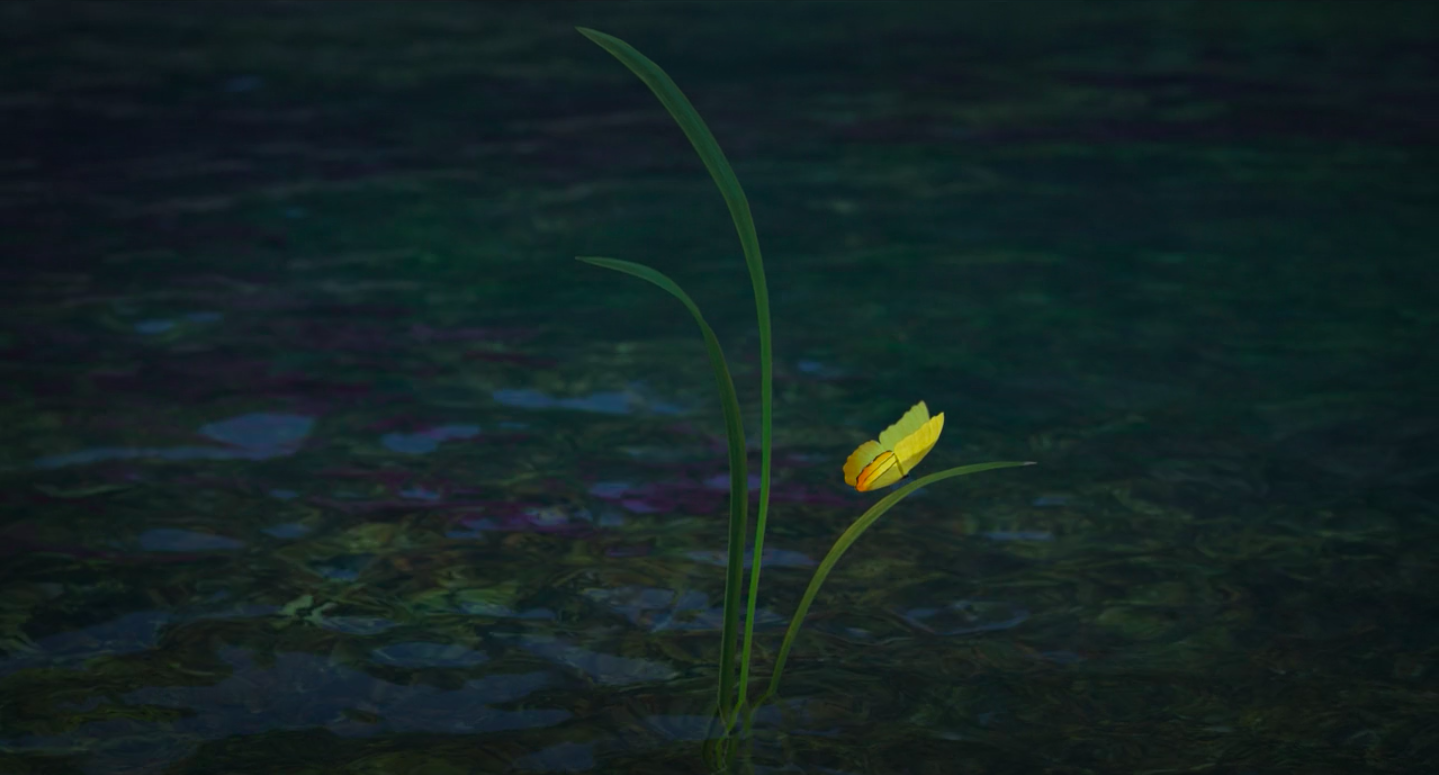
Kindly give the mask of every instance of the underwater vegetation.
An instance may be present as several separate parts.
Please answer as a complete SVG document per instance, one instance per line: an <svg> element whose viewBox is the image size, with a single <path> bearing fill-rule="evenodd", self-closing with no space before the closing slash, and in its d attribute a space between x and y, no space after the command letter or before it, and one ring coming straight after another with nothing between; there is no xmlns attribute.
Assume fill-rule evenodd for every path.
<svg viewBox="0 0 1439 775"><path fill-rule="evenodd" d="M730 476L728 549L716 707L705 749L706 760L717 770L738 763L739 741L751 727L756 709L777 695L785 663L806 616L827 577L851 545L884 514L913 492L945 479L997 469L1033 465L1029 462L989 462L952 468L917 479L883 497L845 530L818 566L790 622L764 691L750 695L754 632L771 487L773 399L773 358L769 295L758 238L746 196L717 141L686 96L659 66L622 40L596 30L580 27L579 32L615 57L643 81L683 130L720 190L735 224L754 292L759 332L761 394L759 498L752 542L752 562L748 585L743 584L748 528L748 476L743 425L733 380L719 341L692 298L669 277L650 267L623 260L591 256L577 257L582 262L624 273L655 285L679 300L694 318L703 337L725 419ZM931 418L926 404L921 400L891 427L856 449L843 466L845 481L862 493L896 484L913 470L937 442L943 427L943 412ZM739 632L742 587L746 593L743 637Z"/></svg>

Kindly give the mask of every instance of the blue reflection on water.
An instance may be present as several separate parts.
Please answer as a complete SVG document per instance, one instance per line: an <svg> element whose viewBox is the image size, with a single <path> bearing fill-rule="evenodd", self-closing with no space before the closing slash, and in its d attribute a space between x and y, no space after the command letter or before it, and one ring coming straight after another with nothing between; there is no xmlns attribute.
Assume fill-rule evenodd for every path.
<svg viewBox="0 0 1439 775"><path fill-rule="evenodd" d="M394 644L375 650L371 653L377 661L396 666L418 668L428 667L445 668L459 668L475 666L489 661L488 655L456 644L447 644L428 642L407 642Z"/></svg>
<svg viewBox="0 0 1439 775"><path fill-rule="evenodd" d="M74 697L78 708L112 704L122 707L148 706L182 712L160 724L129 718L95 720L61 734L0 736L0 741L10 750L83 752L80 767L87 775L153 768L186 757L205 740L259 734L276 730L325 729L344 738L408 732L455 734L478 734L549 727L571 719L571 712L555 708L497 709L489 706L519 700L552 683L550 674L543 672L495 674L467 681L457 689L443 689L421 684L397 685L319 655L281 651L261 666L243 648L221 646L217 656L230 667L214 674L226 676L212 685L172 685L143 687L118 697ZM352 712L360 708L379 719L373 723L355 719ZM122 739L133 741L125 746L96 746L96 741ZM294 691L275 692L275 686L286 686Z"/></svg>
<svg viewBox="0 0 1439 775"><path fill-rule="evenodd" d="M283 523L260 529L266 534L279 539L293 539L302 537L310 532L310 527L299 523Z"/></svg>
<svg viewBox="0 0 1439 775"><path fill-rule="evenodd" d="M174 321L160 319L143 321L135 324L134 329L139 333L152 335L166 332L174 328L175 324Z"/></svg>
<svg viewBox="0 0 1439 775"><path fill-rule="evenodd" d="M468 439L477 436L481 430L480 426L467 424L452 424L440 426L415 433L388 433L381 437L381 444L390 450L406 454L424 454L434 451L443 441Z"/></svg>
<svg viewBox="0 0 1439 775"><path fill-rule="evenodd" d="M0 659L0 676L33 667L55 667L76 665L95 656L127 654L148 650L156 645L161 628L170 621L170 614L156 610L145 610L131 613L87 627L59 632L40 639L29 649L7 659Z"/></svg>
<svg viewBox="0 0 1439 775"><path fill-rule="evenodd" d="M207 424L198 429L201 435L222 443L227 446L123 447L98 447L39 458L32 464L37 468L46 469L111 460L144 459L179 460L222 460L239 459L262 460L294 454L312 430L315 420L309 416L283 413L255 412Z"/></svg>
<svg viewBox="0 0 1439 775"><path fill-rule="evenodd" d="M311 433L315 421L313 417L297 414L262 412L255 412L207 424L199 429L200 434L212 439L244 449L269 452L292 451Z"/></svg>

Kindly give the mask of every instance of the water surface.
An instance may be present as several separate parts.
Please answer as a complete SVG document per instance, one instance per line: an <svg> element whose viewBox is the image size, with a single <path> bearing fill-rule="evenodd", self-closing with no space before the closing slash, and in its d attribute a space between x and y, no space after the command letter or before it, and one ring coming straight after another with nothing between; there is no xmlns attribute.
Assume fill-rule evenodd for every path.
<svg viewBox="0 0 1439 775"><path fill-rule="evenodd" d="M690 290L721 335L757 440L757 338L747 278L723 203L681 134L635 78L571 28L588 25L625 38L668 68L712 126L748 190L768 262L775 324L775 486L759 622L762 677L816 561L874 497L845 490L838 470L848 452L921 398L948 420L929 467L1022 458L1041 465L940 483L902 504L852 550L829 581L788 665L781 704L760 717L755 762L773 773L1425 772L1439 764L1435 724L1439 503L1436 342L1435 10L1423 4L1153 2L1130 3L233 4L13 3L0 7L0 189L0 484L0 771L36 773L696 772L718 651L727 487L723 427L702 346L682 308L653 288L570 260L589 253L653 263Z"/></svg>

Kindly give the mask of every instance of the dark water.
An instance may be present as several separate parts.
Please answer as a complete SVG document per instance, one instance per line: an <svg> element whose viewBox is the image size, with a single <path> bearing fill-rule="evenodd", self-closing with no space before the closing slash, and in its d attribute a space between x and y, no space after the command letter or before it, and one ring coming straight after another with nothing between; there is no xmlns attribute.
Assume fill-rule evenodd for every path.
<svg viewBox="0 0 1439 775"><path fill-rule="evenodd" d="M653 288L570 260L589 253L653 263L696 295L726 346L757 439L757 337L747 276L721 199L681 134L637 79L571 29L580 23L623 37L666 67L709 121L749 192L768 262L776 332L775 490L762 597L760 677L817 559L875 496L845 490L838 469L848 452L922 398L948 422L926 470L993 459L1033 459L1041 465L944 482L900 505L845 558L820 597L754 745L759 771L823 773L1425 773L1439 765L1439 411L1436 145L1436 6L1420 3L1141 3L90 3L0 4L0 500L0 773L287 773L694 772L715 676L726 498L723 428L700 341L680 306Z"/></svg>

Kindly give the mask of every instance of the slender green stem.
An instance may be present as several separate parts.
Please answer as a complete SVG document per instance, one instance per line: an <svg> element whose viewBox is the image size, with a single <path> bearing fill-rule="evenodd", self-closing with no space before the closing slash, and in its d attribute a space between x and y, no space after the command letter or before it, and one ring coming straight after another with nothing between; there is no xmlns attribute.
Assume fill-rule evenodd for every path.
<svg viewBox="0 0 1439 775"><path fill-rule="evenodd" d="M811 606L824 582L841 557L859 537L885 513L918 489L945 479L997 469L1034 465L1030 462L990 462L952 468L920 478L889 494L876 503L851 525L839 538L817 568L790 623L773 669L768 689L754 702L755 707L761 705L776 693L788 655Z"/></svg>

